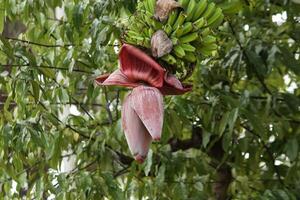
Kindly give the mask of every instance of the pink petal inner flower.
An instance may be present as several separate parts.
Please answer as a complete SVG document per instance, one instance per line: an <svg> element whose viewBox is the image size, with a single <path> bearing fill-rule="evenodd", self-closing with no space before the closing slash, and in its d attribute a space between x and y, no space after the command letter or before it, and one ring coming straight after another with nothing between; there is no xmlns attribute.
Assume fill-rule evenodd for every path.
<svg viewBox="0 0 300 200"><path fill-rule="evenodd" d="M159 90L153 87L144 86L140 86L135 88L134 88L131 94L132 96L131 106L135 111L146 128L152 137L152 139L156 141L160 140L161 136L162 129L163 123L163 116L164 112L163 107L163 97Z"/></svg>
<svg viewBox="0 0 300 200"><path fill-rule="evenodd" d="M122 111L122 126L124 130L126 139L130 150L135 159L136 160L140 163L142 163L146 157L152 140L151 136L134 110L131 106L132 104L133 97L130 93L125 99L123 104Z"/></svg>
<svg viewBox="0 0 300 200"><path fill-rule="evenodd" d="M154 87L162 87L164 78L165 70L156 62L149 56L139 49L133 46L126 44L124 44L121 49L120 52L120 60L121 70L126 76L129 80L133 82L142 81Z"/></svg>

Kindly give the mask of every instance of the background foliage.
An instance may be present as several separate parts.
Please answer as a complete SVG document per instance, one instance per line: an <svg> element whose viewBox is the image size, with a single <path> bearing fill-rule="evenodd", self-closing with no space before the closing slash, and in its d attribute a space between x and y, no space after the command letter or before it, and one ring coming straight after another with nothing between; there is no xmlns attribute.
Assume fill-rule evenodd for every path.
<svg viewBox="0 0 300 200"><path fill-rule="evenodd" d="M117 55L115 51L122 28L121 23L125 23L129 15L135 11L136 0L91 0L87 1L71 0L67 1L57 0L0 0L0 7L0 109L0 199L127 199L131 197L149 199L300 199L300 181L299 145L300 137L300 63L299 59L300 49L300 4L295 0L240 0L216 1L224 10L226 17L224 24L218 31L219 52L215 57L204 61L189 81L195 85L193 91L183 96L165 97L165 119L162 142L154 144L144 165L137 165L131 158L120 124L120 105L126 91L120 88L101 88L95 86L93 80L97 75L114 70L117 66ZM65 14L61 19L55 11L55 7L63 7ZM274 15L282 14L281 22L274 22ZM73 168L66 170L61 166L65 162Z"/></svg>

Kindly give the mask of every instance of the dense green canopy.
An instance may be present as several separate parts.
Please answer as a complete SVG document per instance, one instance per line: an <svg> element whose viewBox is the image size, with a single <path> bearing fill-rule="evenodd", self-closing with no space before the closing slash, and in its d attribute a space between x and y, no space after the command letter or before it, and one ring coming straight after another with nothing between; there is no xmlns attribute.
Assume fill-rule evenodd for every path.
<svg viewBox="0 0 300 200"><path fill-rule="evenodd" d="M204 59L187 81L194 85L193 90L185 95L165 97L165 117L162 140L153 144L144 164L140 165L133 161L121 128L120 113L122 101L129 90L117 87L97 87L93 81L98 75L115 70L118 66L117 53L122 26L135 11L137 0L67 0L0 0L0 90L0 199L128 199L132 197L139 199L263 199L300 199L300 170L299 153L300 131L300 5L298 0L214 0L223 10L226 20L216 32L218 39L218 55Z"/></svg>

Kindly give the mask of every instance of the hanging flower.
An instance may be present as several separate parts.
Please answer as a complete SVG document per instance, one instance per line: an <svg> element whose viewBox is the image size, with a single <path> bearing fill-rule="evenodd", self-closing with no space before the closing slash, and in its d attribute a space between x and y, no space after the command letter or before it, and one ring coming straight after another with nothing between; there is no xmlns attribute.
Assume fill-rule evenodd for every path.
<svg viewBox="0 0 300 200"><path fill-rule="evenodd" d="M179 95L191 90L191 85L183 85L174 75L170 74L149 56L139 49L133 46L124 43L119 53L120 68L110 74L101 75L96 79L96 83L103 86L111 86L109 85L121 86L133 88L132 92L124 100L122 108L122 126L124 130L127 142L129 146L130 150L134 157L138 162L142 163L146 157L152 140L158 141L161 137L163 122L163 95Z"/></svg>

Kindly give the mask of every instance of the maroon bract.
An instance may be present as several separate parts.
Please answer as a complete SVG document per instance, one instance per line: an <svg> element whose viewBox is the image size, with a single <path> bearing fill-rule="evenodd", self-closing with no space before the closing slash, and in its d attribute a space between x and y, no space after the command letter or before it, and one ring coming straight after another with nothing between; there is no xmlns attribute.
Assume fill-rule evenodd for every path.
<svg viewBox="0 0 300 200"><path fill-rule="evenodd" d="M179 95L191 90L191 85L183 85L174 75L170 74L149 56L139 49L133 46L124 43L119 53L120 68L111 74L100 75L96 80L96 84L107 86L111 85L129 87L134 88L132 92L125 98L122 109L122 126L124 130L127 142L131 152L139 163L143 162L148 152L150 144L153 140L160 141L163 123L163 95Z"/></svg>

